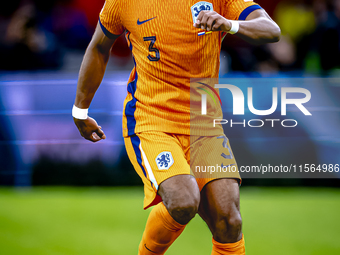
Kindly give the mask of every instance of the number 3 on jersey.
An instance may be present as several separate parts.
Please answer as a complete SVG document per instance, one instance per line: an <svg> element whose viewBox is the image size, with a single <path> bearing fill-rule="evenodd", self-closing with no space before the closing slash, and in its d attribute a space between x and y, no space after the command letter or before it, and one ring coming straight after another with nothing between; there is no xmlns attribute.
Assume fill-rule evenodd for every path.
<svg viewBox="0 0 340 255"><path fill-rule="evenodd" d="M156 41L156 36L151 36L149 37L143 37L144 41L150 41L149 47L149 51L150 53L153 52L155 53L155 57L149 54L147 57L150 61L156 61L160 60L160 54L158 49L154 47L154 45Z"/></svg>

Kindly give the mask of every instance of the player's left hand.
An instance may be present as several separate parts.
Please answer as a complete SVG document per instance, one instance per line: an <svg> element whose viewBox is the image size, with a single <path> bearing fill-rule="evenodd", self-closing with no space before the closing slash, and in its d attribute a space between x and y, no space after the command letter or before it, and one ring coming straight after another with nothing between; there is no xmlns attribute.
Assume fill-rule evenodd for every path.
<svg viewBox="0 0 340 255"><path fill-rule="evenodd" d="M226 31L226 32L230 31L231 27L231 22L216 12L214 11L201 11L198 16L196 22L195 24L194 22L194 27L203 29L207 31Z"/></svg>

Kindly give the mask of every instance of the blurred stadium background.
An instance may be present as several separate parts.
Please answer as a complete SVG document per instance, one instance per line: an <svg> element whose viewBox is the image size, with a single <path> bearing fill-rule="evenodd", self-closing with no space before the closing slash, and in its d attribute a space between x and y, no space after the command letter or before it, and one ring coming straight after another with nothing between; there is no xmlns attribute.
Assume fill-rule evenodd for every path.
<svg viewBox="0 0 340 255"><path fill-rule="evenodd" d="M133 65L130 51L123 36L119 38L112 50L112 54L103 82L92 103L90 113L103 127L108 139L103 142L93 144L81 138L72 120L71 111L75 95L78 71L84 52L96 25L104 0L13 0L1 4L0 13L0 241L0 254L135 254L148 213L142 210L142 183L130 164L124 148L121 129L122 107L126 92L126 82ZM262 83L269 80L277 84L283 81L291 86L304 86L313 85L314 94L321 97L321 104L313 108L320 118L319 125L301 119L303 125L293 132L285 132L276 129L277 133L231 130L226 131L239 164L246 165L256 165L262 163L279 164L340 164L340 0L334 0L257 0L281 27L282 37L279 43L261 46L252 46L230 35L224 40L221 53L221 77L248 85L258 78ZM248 254L340 254L340 223L338 214L340 207L339 173L334 173L327 178L317 179L292 178L288 179L244 179L241 189L242 209ZM211 254L210 233L202 221L197 216L167 254Z"/></svg>

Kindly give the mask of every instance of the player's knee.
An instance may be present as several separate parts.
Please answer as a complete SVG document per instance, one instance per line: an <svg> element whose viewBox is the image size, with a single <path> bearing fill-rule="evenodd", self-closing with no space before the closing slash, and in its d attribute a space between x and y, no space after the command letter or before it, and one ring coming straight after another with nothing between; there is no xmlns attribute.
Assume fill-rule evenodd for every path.
<svg viewBox="0 0 340 255"><path fill-rule="evenodd" d="M174 205L169 208L169 211L171 215L178 223L183 224L183 225L188 223L196 214L198 210L198 206L195 202L191 201L187 201L189 202L182 204L178 204Z"/></svg>
<svg viewBox="0 0 340 255"><path fill-rule="evenodd" d="M241 234L242 230L242 219L240 213L236 211L229 214L223 214L218 217L218 219L215 224L215 230L214 237L224 242L236 242L239 238Z"/></svg>
<svg viewBox="0 0 340 255"><path fill-rule="evenodd" d="M161 195L164 204L168 210L170 214L174 219L176 221L181 224L186 224L195 216L198 211L200 200L200 192L196 181L194 177L190 175L173 176L160 184L159 194Z"/></svg>
<svg viewBox="0 0 340 255"><path fill-rule="evenodd" d="M186 224L195 216L198 211L199 203L199 196L191 195L191 196L184 198L180 199L176 199L176 201L171 201L169 202L167 207L169 212L174 219L175 220L179 223L184 225L185 224Z"/></svg>
<svg viewBox="0 0 340 255"><path fill-rule="evenodd" d="M242 226L242 219L240 214L238 213L236 213L228 219L228 223L227 225L232 231L237 233L241 232Z"/></svg>

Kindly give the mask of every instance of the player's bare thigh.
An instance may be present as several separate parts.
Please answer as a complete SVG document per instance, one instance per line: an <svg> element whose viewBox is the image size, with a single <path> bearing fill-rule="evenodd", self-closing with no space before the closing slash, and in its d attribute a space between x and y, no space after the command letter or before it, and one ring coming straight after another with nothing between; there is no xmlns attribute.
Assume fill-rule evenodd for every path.
<svg viewBox="0 0 340 255"><path fill-rule="evenodd" d="M198 211L200 200L200 193L199 188L195 179L192 175L177 175L167 179L160 184L159 188L158 193L162 198L164 204L168 210L170 214L178 223L183 224L187 224L195 215Z"/></svg>

